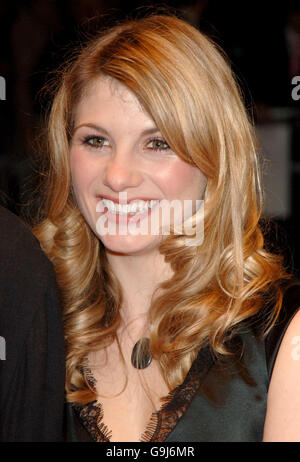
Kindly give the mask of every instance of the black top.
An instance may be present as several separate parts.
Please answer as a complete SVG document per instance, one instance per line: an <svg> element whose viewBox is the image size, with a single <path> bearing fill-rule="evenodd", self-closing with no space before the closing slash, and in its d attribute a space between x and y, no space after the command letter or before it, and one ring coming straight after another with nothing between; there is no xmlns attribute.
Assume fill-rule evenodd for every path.
<svg viewBox="0 0 300 462"><path fill-rule="evenodd" d="M158 412L153 414L145 433L141 436L141 441L164 442L262 442L266 411L268 387L279 346L290 321L300 306L300 285L294 285L286 290L283 307L275 326L264 340L260 334L260 322L256 316L249 322L241 324L229 347L234 351L242 352L240 360L225 359L215 359L208 348L201 349L183 383L169 394L167 401ZM105 417L99 404L94 402L84 406L66 404L65 425L65 441L109 441L110 431L105 425Z"/></svg>
<svg viewBox="0 0 300 462"><path fill-rule="evenodd" d="M65 371L62 322L55 278L53 267L41 250L38 242L24 222L0 206L0 378L0 441L10 442L27 441L62 441L62 431Z"/></svg>

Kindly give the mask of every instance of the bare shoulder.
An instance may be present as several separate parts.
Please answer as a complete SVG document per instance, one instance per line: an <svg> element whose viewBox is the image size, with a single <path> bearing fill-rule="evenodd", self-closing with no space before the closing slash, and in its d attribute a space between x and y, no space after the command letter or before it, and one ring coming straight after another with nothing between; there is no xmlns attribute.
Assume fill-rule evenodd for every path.
<svg viewBox="0 0 300 462"><path fill-rule="evenodd" d="M264 432L264 441L300 441L300 343L300 311L299 308L289 324L282 340L276 359L269 387L267 410Z"/></svg>

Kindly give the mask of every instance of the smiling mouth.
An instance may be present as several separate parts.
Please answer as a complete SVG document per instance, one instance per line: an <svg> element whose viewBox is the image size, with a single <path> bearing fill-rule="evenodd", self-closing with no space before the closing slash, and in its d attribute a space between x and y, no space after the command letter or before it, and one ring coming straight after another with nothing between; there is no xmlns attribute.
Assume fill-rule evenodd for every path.
<svg viewBox="0 0 300 462"><path fill-rule="evenodd" d="M109 213L119 215L127 215L132 216L138 214L142 214L146 213L154 207L160 201L156 200L151 200L147 201L139 200L133 201L128 204L121 204L108 199L100 198L103 205L108 211Z"/></svg>

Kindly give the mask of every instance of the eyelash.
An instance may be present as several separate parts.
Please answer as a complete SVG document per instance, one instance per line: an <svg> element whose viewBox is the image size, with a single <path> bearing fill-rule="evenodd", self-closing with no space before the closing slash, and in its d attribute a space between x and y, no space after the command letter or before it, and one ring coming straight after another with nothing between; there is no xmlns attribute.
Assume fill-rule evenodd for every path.
<svg viewBox="0 0 300 462"><path fill-rule="evenodd" d="M96 139L104 141L107 140L104 137L96 135L90 135L83 138L83 144L88 145L89 147L98 149L104 147L102 146L97 146L91 143L92 140Z"/></svg>
<svg viewBox="0 0 300 462"><path fill-rule="evenodd" d="M167 142L162 138L153 138L149 140L148 139L147 145L152 142L159 142L166 146L163 148L151 148L152 150L157 151L166 151L170 149L170 148Z"/></svg>
<svg viewBox="0 0 300 462"><path fill-rule="evenodd" d="M102 145L98 146L91 143L91 141L97 139L102 141L103 142L107 141L107 139L101 136L95 135L90 135L83 138L83 144L87 145L92 148L99 149L103 148L104 146ZM146 143L147 147L150 143L157 142L158 142L164 145L166 147L148 148L154 151L166 151L170 149L170 148L167 142L162 138L152 138L148 140L147 141Z"/></svg>

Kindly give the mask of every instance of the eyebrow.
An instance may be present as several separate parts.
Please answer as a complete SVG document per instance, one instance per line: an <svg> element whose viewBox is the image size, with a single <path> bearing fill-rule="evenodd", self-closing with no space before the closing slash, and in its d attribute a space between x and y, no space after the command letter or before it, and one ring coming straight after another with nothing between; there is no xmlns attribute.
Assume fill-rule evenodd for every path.
<svg viewBox="0 0 300 462"><path fill-rule="evenodd" d="M73 135L79 128L86 127L90 128L103 133L108 136L109 136L109 134L106 129L98 125L89 123L84 123L75 127L72 134ZM149 135L160 132L160 130L156 127L151 127L153 128L145 129L141 134L142 136L147 135Z"/></svg>

